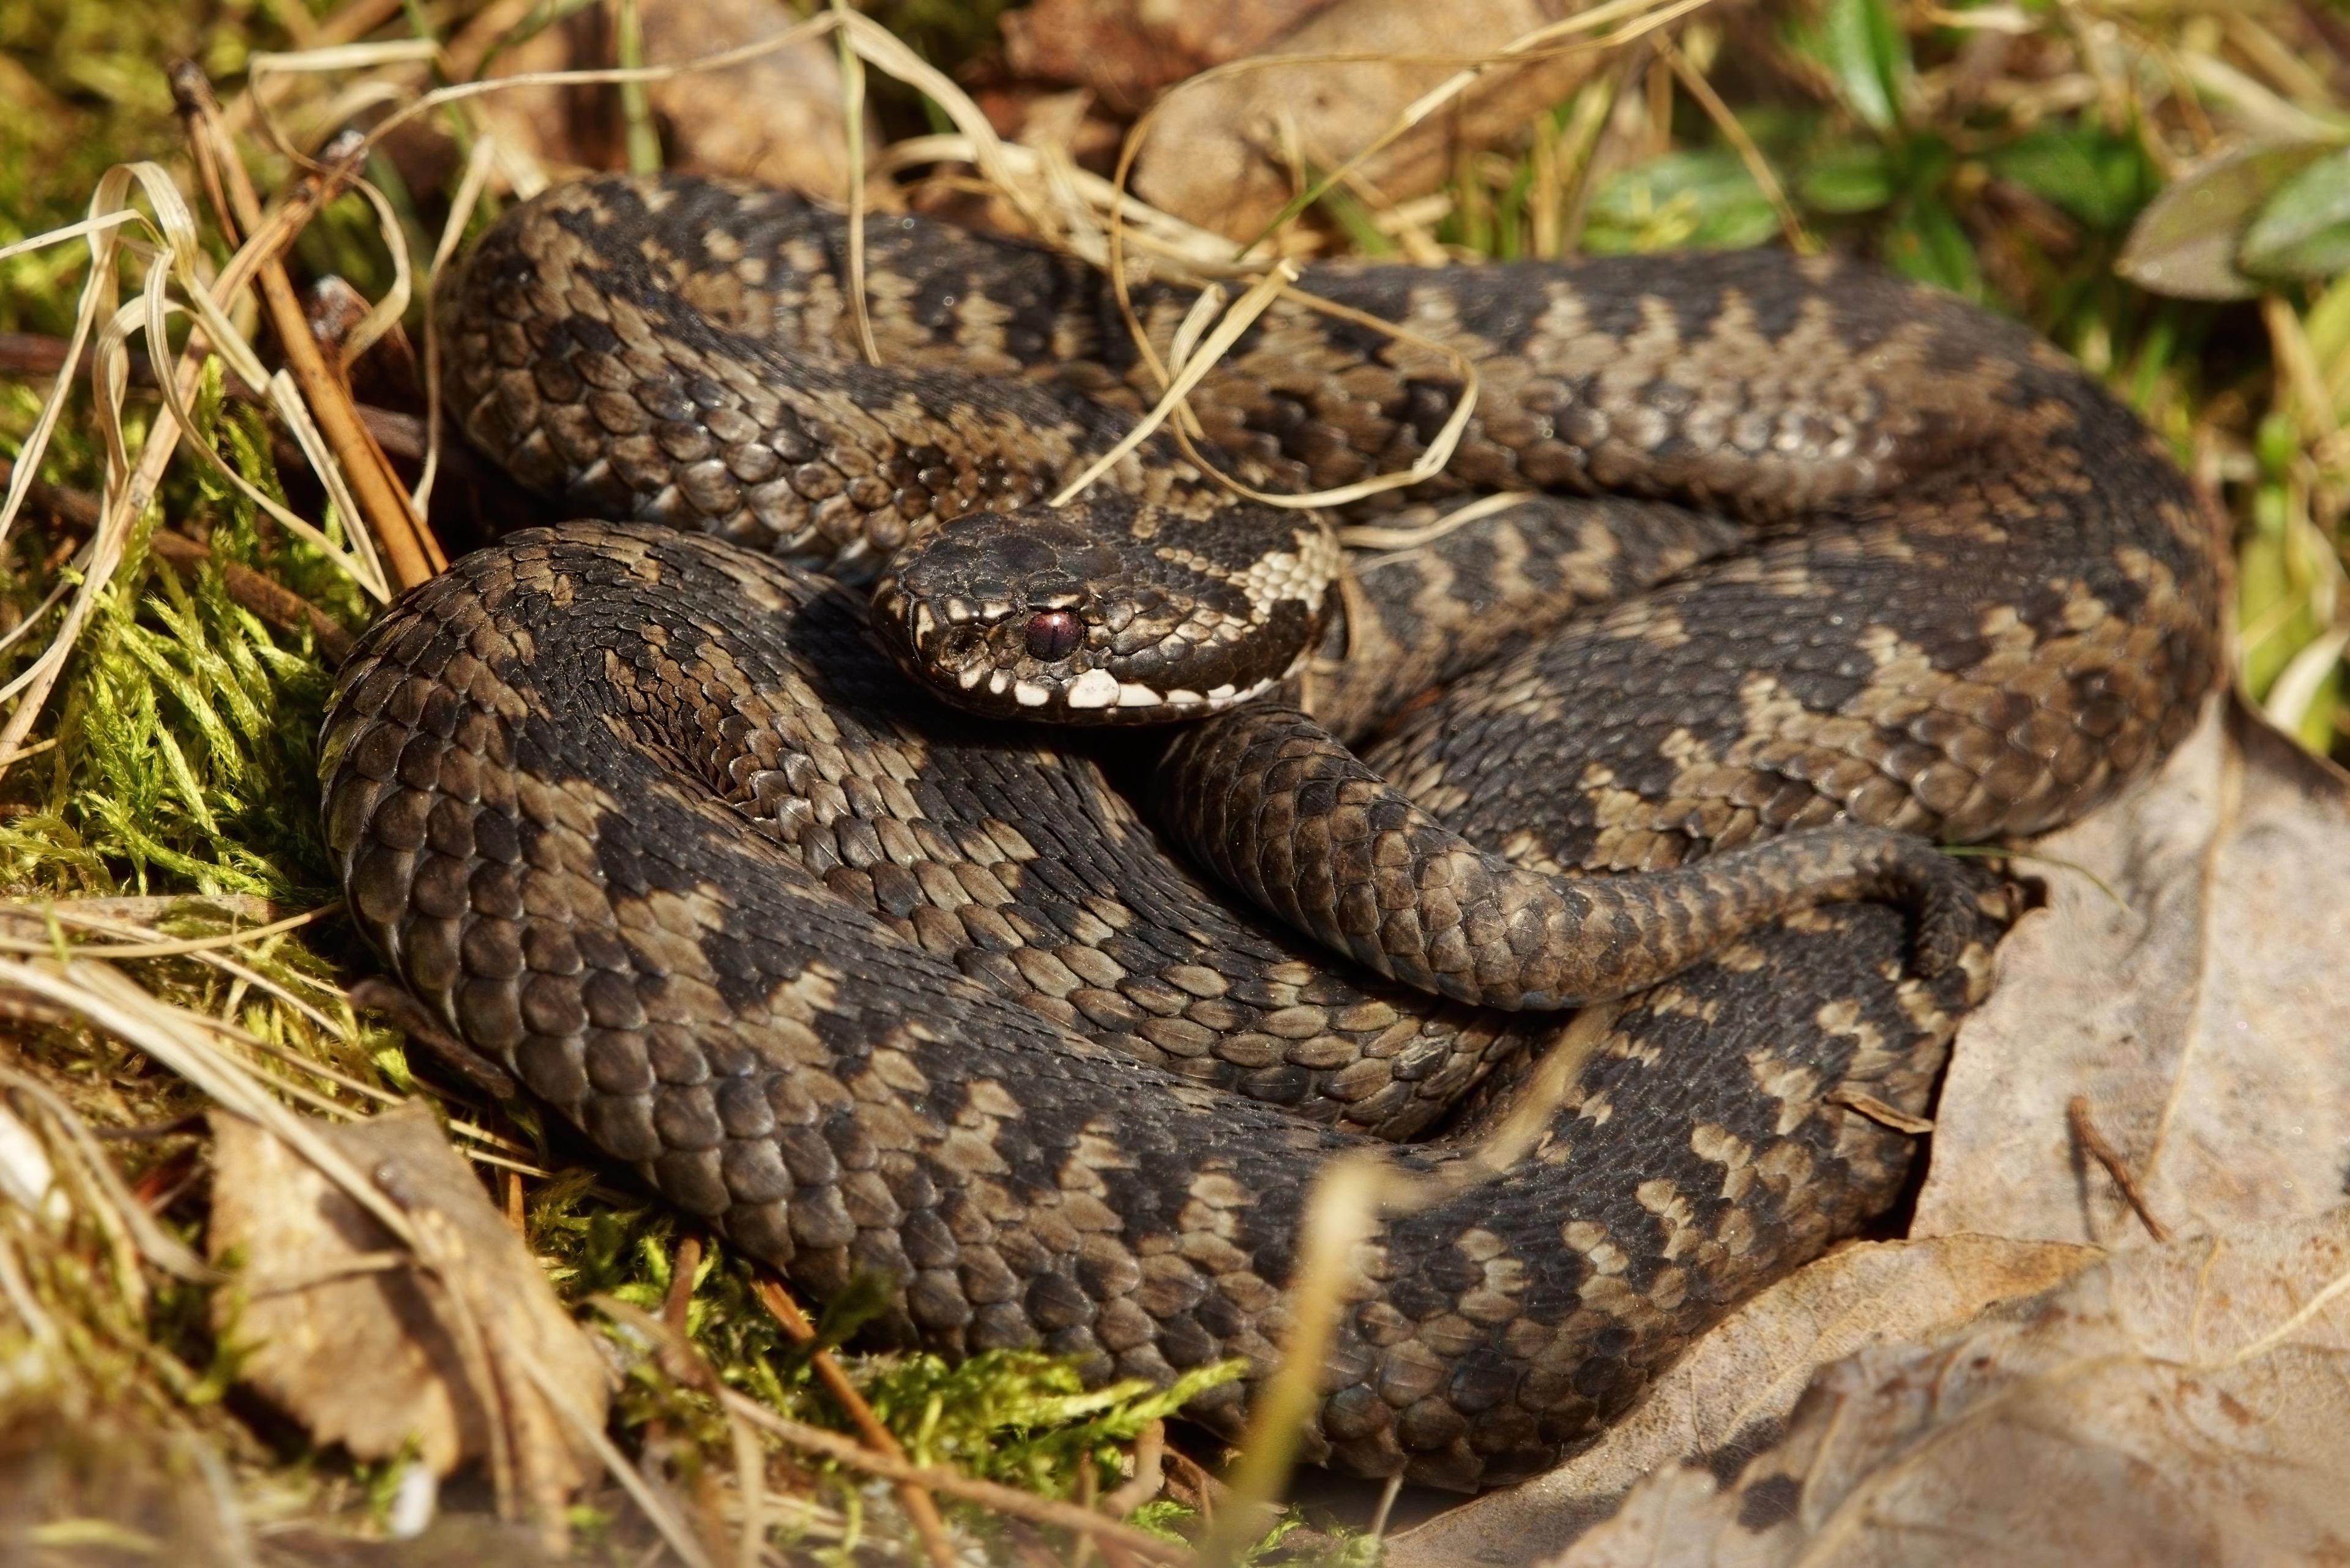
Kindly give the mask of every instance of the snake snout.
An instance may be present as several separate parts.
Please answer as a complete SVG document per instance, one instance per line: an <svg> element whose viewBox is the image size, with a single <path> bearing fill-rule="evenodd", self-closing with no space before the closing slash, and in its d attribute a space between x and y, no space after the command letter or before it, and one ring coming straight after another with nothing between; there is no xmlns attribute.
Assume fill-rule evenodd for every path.
<svg viewBox="0 0 2350 1568"><path fill-rule="evenodd" d="M876 634L906 673L936 695L958 706L996 715L1032 717L1066 701L1066 691L1109 658L1115 635L1108 614L1073 569L1066 553L1001 514L977 514L898 554L874 587L872 604Z"/></svg>
<svg viewBox="0 0 2350 1568"><path fill-rule="evenodd" d="M1316 629L1304 606L1253 603L1241 587L1202 568L1196 551L1175 545L1172 521L1110 503L1080 518L1043 507L966 515L899 551L877 583L872 599L876 634L903 670L943 701L993 716L1081 724L1154 722L1199 717L1262 695L1292 669Z"/></svg>

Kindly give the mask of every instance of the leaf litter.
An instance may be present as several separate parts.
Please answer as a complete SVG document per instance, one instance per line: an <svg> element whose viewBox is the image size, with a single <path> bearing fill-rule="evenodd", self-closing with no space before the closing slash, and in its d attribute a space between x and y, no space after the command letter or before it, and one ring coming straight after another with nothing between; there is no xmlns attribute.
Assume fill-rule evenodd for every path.
<svg viewBox="0 0 2350 1568"><path fill-rule="evenodd" d="M1515 1530L1463 1552L1638 1552L1642 1561L1762 1561L1866 1549L1912 1561L1950 1521L1997 1542L2031 1474L1990 1497L2001 1517L1881 1511L1880 1501L1958 1511L1933 1465L2012 1410L2134 1459L2137 1481L2222 1457L2165 1491L2160 1520L2187 1560L2225 1560L2207 1524L2282 1550L2334 1527L2273 1485L2296 1462L2341 1472L2294 1412L2325 1387L2260 1384L2278 1358L2334 1354L2330 1255L2344 1156L2323 957L2342 950L2322 871L2341 861L2340 791L2239 715L2206 732L2164 778L2174 816L2119 807L2026 862L2052 899L2003 950L2008 999L2054 978L2081 982L2039 1012L1970 1022L1910 1239L1849 1247L1763 1295L1700 1344L1644 1411L1556 1475L1388 1543L1395 1562L1440 1561L1440 1528L1516 1502ZM2334 265L2339 116L2298 12L2071 28L1995 6L1902 17L1877 0L1825 0L1758 28L1698 7L1622 3L1564 18L1549 5L1473 47L1457 28L1365 32L1381 0L1341 0L1273 45L1294 72L1383 52L1398 88L1347 135L1298 94L1207 126L1274 173L1262 216L1223 203L1195 215L1241 239L1278 220L1272 254L1350 247L1419 259L1846 238L1923 279L2012 305L2126 390L2246 519L2247 683L2308 744L2331 743L2344 632L2335 545L2350 393L2350 295L2335 285L2261 303L2277 379L2201 380L2217 319L2117 292L2103 275L2148 193L2241 127L2295 149L2250 184L2155 204L2124 262L2199 266L2226 286ZM118 510L107 521L114 578L92 594L51 732L13 753L4 848L20 897L6 929L28 930L4 1011L26 1067L66 1086L63 1117L15 1100L0 1158L42 1203L5 1207L0 1303L55 1374L5 1388L10 1417L120 1445L125 1542L174 1508L192 1560L251 1561L249 1515L403 1517L403 1458L290 1484L218 1395L240 1371L174 1235L218 1155L184 1120L203 1103L78 1022L111 1016L225 1097L285 1096L338 1118L414 1089L392 1033L351 1013L302 935L235 936L319 896L319 867L299 789L325 674L315 637L367 613L340 554L369 536L345 502L310 535L276 525L319 504L276 478L283 433L217 376L182 388L197 447L224 462L143 476L176 533ZM629 1476L685 1562L767 1532L814 1550L882 1544L877 1494L811 1474L807 1454L905 1478L781 1410L832 1420L808 1356L760 1307L750 1273L638 1201L598 1192L536 1127L453 1100L442 1114L499 1178L515 1213L564 1302L613 1303L596 1343L626 1371L614 1422L647 1456ZM1139 1480L1164 1396L1081 1394L1052 1362L862 1365L861 1385L929 1476L976 1497L963 1469L1017 1480L1010 1551L1047 1497ZM1128 253L1230 274L1230 246L1126 195L1061 146L1005 144L955 85L864 18L839 17L873 64L916 85L934 129L867 162L919 203L983 180L995 211L1096 256ZM666 4L403 8L356 0L324 19L285 17L298 54L266 56L273 110L307 148L364 104L412 101L439 59L461 80L494 62L512 27L603 17L619 62L665 59ZM434 97L463 172L451 243L491 200L613 152L496 119L504 94ZM458 177L388 142L378 213L330 204L301 238L387 296L393 284L369 246L402 229L432 249L413 197ZM0 1514L78 1541L105 1535L88 1454L65 1438L0 1458ZM620 92L620 158L687 158L698 77L595 68L560 86ZM2057 1397L2080 1359L2143 1373L2129 1387L2203 1446L2103 1429ZM729 93L740 150L820 138L827 103ZM889 11L902 36L975 54L995 13L903 1ZM17 531L0 621L40 628L52 537ZM2231 1333L2179 1348L2148 1272L2172 1265L2214 1287L2187 1310ZM123 472L68 421L40 479L120 493ZM1487 88L1570 59L1586 74L1503 113L1475 119ZM161 64L79 26L58 31L113 83ZM91 1179L82 1119L135 1133L113 1185ZM627 1538L609 1489L586 1506L583 1550ZM122 93L108 123L169 128L165 95ZM257 620L252 582L292 584L309 613ZM1742 69L1794 82L1799 110L1751 102ZM54 281L0 309L69 325ZM818 85L833 55L764 24ZM2203 1426L2241 1407L2254 1415L2234 1456ZM338 460L310 434L296 457L335 488ZM101 160L13 206L30 219ZM448 29L442 41L383 36L395 16ZM206 64L232 74L245 47L220 32ZM147 1425L123 1428L106 1393L146 1400ZM1188 96L1274 78L1248 62ZM660 1349L678 1330L707 1358L703 1372ZM167 955L68 958L76 941ZM874 129L848 91L829 125ZM798 177L838 191L858 160ZM0 633L9 670L41 649ZM213 894L208 909L174 909L165 890ZM265 369L232 335L239 379Z"/></svg>
<svg viewBox="0 0 2350 1568"><path fill-rule="evenodd" d="M542 1517L560 1520L562 1504L597 1475L598 1459L529 1381L497 1380L518 1347L547 1366L566 1403L602 1424L611 1394L612 1370L559 1300L517 1231L491 1206L481 1184L421 1103L324 1134L435 1241L426 1257L409 1254L380 1223L282 1140L227 1113L213 1113L213 1208L206 1240L215 1264L236 1266L236 1285L214 1295L216 1332L243 1351L240 1376L324 1442L339 1442L361 1461L410 1458L442 1478L467 1459L490 1460L508 1493L554 1494Z"/></svg>
<svg viewBox="0 0 2350 1568"><path fill-rule="evenodd" d="M1941 1095L1931 1162L1910 1233L1922 1236L1975 1233L2129 1247L2148 1234L2108 1175L2074 1146L2065 1106L2079 1096L2160 1223L2181 1235L2229 1235L2247 1226L2324 1214L2343 1201L2350 1141L2350 994L2341 983L2340 956L2350 949L2350 778L2288 743L2240 706L2217 711L2155 780L2128 802L2042 840L2021 869L2046 882L2047 905L2028 914L2000 949L1999 982L1991 999L1963 1023Z"/></svg>
<svg viewBox="0 0 2350 1568"><path fill-rule="evenodd" d="M2115 805L2038 842L2014 866L2048 889L2001 945L1993 994L1961 1026L1933 1121L1929 1168L1905 1240L1839 1249L1748 1303L1700 1341L1633 1417L1560 1469L1406 1532L1389 1543L1388 1568L1549 1561L1560 1568L2008 1562L2081 1564L2308 1561L2350 1546L2350 1229L2343 1186L2350 1149L2350 998L2338 982L2338 956L2350 941L2350 786L2233 700L2222 700L2160 774ZM2116 1168L2086 1148L2075 1100Z"/></svg>
<svg viewBox="0 0 2350 1568"><path fill-rule="evenodd" d="M1870 1348L1822 1369L1788 1420L1785 1437L1725 1486L1702 1467L1670 1466L1638 1484L1615 1515L1551 1562L1555 1568L1627 1568L1631 1564L2024 1564L2264 1563L2338 1561L2350 1541L2350 1426L2341 1418L2350 1338L2350 1210L2104 1255L2060 1287L1925 1342Z"/></svg>

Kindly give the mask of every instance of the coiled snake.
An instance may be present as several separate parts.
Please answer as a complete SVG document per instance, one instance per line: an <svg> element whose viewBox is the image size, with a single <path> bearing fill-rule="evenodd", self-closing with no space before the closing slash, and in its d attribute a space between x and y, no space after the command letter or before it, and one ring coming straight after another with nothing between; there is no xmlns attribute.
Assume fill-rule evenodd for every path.
<svg viewBox="0 0 2350 1568"><path fill-rule="evenodd" d="M1117 441L1157 385L1094 274L1046 253L895 217L868 221L866 262L881 368L850 350L841 222L789 197L702 182L599 179L555 190L503 218L446 293L448 404L469 436L529 483L606 519L515 535L403 598L345 665L328 720L325 820L359 920L419 999L672 1200L821 1295L869 1273L896 1282L883 1332L958 1351L1035 1345L1158 1382L1228 1355L1254 1368L1191 1407L1229 1435L1283 1345L1304 1206L1333 1160L1445 1124L1389 1158L1427 1189L1355 1252L1307 1455L1363 1472L1472 1488L1544 1467L1624 1409L1694 1333L1891 1200L1913 1139L1864 1111L1922 1111L1956 1020L1987 986L2004 889L1927 842L2031 833L2077 815L2159 760L2217 680L2217 543L2188 485L2134 417L2023 329L1847 263L1754 253L1479 267L1308 269L1304 289L1412 330L1406 339L1277 303L1194 395L1206 451L1263 489L1329 485L1409 464L1460 397L1457 349L1483 384L1458 457L1371 522L1425 524L1475 492L1542 493L1332 575L1340 554L1318 519L1233 502L1160 439L1115 464L1086 523L1032 505ZM1011 722L1148 709L1203 722L1092 738ZM1560 1001L1634 992L1576 1026L1588 1054L1543 1079ZM1535 1133L1482 1179L1478 1140L1540 1089ZM1191 296L1159 286L1134 301L1162 359ZM1266 913L1191 869L1170 836Z"/></svg>

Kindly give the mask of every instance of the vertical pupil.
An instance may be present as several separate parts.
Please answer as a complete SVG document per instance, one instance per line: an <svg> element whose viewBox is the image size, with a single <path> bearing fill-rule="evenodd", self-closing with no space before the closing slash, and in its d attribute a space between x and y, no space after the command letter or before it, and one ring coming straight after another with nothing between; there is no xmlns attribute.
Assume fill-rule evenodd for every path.
<svg viewBox="0 0 2350 1568"><path fill-rule="evenodd" d="M1030 654L1040 660L1050 662L1064 659L1073 652L1080 640L1081 629L1077 617L1071 611L1060 609L1038 612L1031 618L1026 634L1026 646Z"/></svg>

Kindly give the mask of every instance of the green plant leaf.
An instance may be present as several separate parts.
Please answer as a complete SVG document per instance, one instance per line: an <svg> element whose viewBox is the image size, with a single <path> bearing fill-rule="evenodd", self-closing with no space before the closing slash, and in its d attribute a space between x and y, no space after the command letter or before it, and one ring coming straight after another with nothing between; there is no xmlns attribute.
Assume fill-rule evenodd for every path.
<svg viewBox="0 0 2350 1568"><path fill-rule="evenodd" d="M1896 191L1890 161L1880 145L1856 143L1832 148L1804 172L1798 182L1798 195L1807 206L1825 214L1845 215L1877 210L1890 202Z"/></svg>
<svg viewBox="0 0 2350 1568"><path fill-rule="evenodd" d="M2258 215L2294 177L2334 150L2327 142L2293 142L2245 149L2221 155L2187 172L2158 194L2137 221L2116 267L2120 275L2151 292L2179 298L2221 300L2251 297L2261 285L2238 267L2238 256Z"/></svg>
<svg viewBox="0 0 2350 1568"><path fill-rule="evenodd" d="M1912 67L1907 37L1884 0L1825 0L1816 26L1804 29L1795 40L1798 47L1826 68L1846 107L1864 122L1881 133L1894 131L1900 125L1902 95Z"/></svg>
<svg viewBox="0 0 2350 1568"><path fill-rule="evenodd" d="M1978 259L1970 241L1950 211L1937 200L1917 202L1892 227L1886 239L1885 258L1888 265L1907 276L1970 298L1981 298L1983 286Z"/></svg>
<svg viewBox="0 0 2350 1568"><path fill-rule="evenodd" d="M2350 149L2341 149L2317 160L2289 178L2261 208L2245 233L2236 258L2242 273L2262 278L2324 277L2350 269Z"/></svg>
<svg viewBox="0 0 2350 1568"><path fill-rule="evenodd" d="M2074 128L2044 127L1992 153L1988 161L1997 174L2030 190L2095 229L2114 229L2131 217L2149 195L2147 161L2137 143L2092 125Z"/></svg>
<svg viewBox="0 0 2350 1568"><path fill-rule="evenodd" d="M1777 213L1736 154L1726 148L1711 148L1669 152L1610 177L1595 194L1584 247L1594 254L1645 253L1680 248L1734 249L1762 244L1778 231Z"/></svg>

